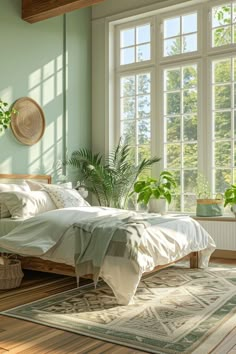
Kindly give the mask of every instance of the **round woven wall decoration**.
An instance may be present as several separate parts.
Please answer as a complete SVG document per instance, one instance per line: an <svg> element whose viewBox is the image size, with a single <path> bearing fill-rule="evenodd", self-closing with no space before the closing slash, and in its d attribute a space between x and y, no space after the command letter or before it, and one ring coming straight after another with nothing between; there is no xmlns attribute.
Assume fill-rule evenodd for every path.
<svg viewBox="0 0 236 354"><path fill-rule="evenodd" d="M14 103L13 108L19 113L12 115L11 123L11 128L17 140L26 145L32 145L36 143L40 140L44 133L45 127L45 119L44 114L41 108L36 101L28 97L24 97L19 99Z"/></svg>

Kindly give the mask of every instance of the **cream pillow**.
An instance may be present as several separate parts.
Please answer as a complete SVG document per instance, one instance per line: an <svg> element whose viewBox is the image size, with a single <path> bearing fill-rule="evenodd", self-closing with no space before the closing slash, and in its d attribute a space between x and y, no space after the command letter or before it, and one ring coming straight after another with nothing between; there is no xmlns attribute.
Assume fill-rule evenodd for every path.
<svg viewBox="0 0 236 354"><path fill-rule="evenodd" d="M26 182L31 191L38 191L43 189L45 185L49 185L48 184L40 182L39 182L32 180L26 180ZM72 189L72 182L64 182L66 183L57 184L60 186L66 188ZM55 184L50 184L50 186L54 185L58 186Z"/></svg>
<svg viewBox="0 0 236 354"><path fill-rule="evenodd" d="M80 207L83 206L90 206L90 204L86 201L83 198L76 190L72 189L67 189L62 187L58 185L49 185L49 184L44 186L44 189L47 191L58 208Z"/></svg>
<svg viewBox="0 0 236 354"><path fill-rule="evenodd" d="M55 204L49 195L46 191L32 191L28 192L20 191L13 191L9 192L4 192L0 193L0 198L4 203L9 211L12 218L26 218L51 210L57 209Z"/></svg>
<svg viewBox="0 0 236 354"><path fill-rule="evenodd" d="M26 182L24 181L20 184L11 184L5 183L7 184L0 183L0 194L1 192L14 191L21 191L30 192L30 188ZM8 209L7 209L6 205L2 203L1 198L0 201L0 218L6 218L11 216Z"/></svg>

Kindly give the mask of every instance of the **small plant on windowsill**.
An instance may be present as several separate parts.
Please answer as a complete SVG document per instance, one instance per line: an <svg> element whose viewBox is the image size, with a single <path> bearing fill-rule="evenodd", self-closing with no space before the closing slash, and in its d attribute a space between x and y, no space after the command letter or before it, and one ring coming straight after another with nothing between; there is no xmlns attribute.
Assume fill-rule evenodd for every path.
<svg viewBox="0 0 236 354"><path fill-rule="evenodd" d="M230 208L236 219L236 184L233 185L231 185L231 187L225 190L224 195L224 207L226 207L228 205L232 206Z"/></svg>
<svg viewBox="0 0 236 354"><path fill-rule="evenodd" d="M13 108L9 108L9 104L8 103L3 101L0 98L0 133L4 132L9 126L11 122L12 115L19 113Z"/></svg>
<svg viewBox="0 0 236 354"><path fill-rule="evenodd" d="M134 185L134 191L130 194L137 193L138 197L137 202L149 206L149 212L160 212L162 213L166 211L166 203L170 204L172 199L172 194L174 190L177 186L175 180L173 176L170 172L166 171L162 171L160 174L158 179L150 177L143 179L138 180ZM158 205L157 200L164 201L164 205Z"/></svg>
<svg viewBox="0 0 236 354"><path fill-rule="evenodd" d="M218 193L215 197L216 198L212 198L212 196L209 184L205 176L201 174L198 174L196 190L195 189L197 199L196 201L197 205L196 210L196 215L200 217L207 217L222 216L224 211L223 204L223 198L222 194Z"/></svg>

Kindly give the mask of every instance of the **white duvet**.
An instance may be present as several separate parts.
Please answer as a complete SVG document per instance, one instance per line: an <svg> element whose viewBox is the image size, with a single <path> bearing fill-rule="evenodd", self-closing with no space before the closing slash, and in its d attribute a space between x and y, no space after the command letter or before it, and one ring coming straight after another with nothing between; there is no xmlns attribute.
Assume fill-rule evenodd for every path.
<svg viewBox="0 0 236 354"><path fill-rule="evenodd" d="M209 257L215 249L215 243L211 237L199 223L188 216L174 216L168 215L162 217L163 221L157 225L151 225L144 230L138 252L138 258L136 261L124 258L105 256L100 273L101 278L111 287L117 299L119 304L126 304L131 303L141 277L144 272L151 271L155 266L162 265L173 262L195 251L199 251L199 267L203 268L208 266ZM119 215L128 211L116 209L100 207L80 207L74 208L58 209L41 214L26 220L12 231L6 235L0 238L0 247L7 251L26 256L35 256L43 259L66 264L74 266L74 245L75 239L74 228L70 227L77 222L98 216L108 215L107 216ZM129 212L129 215L135 217L141 215L134 212Z"/></svg>

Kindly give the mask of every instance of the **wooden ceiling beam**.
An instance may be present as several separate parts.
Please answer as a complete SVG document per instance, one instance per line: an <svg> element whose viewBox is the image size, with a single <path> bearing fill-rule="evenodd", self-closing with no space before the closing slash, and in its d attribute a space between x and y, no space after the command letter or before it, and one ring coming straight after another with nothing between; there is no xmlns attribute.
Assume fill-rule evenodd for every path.
<svg viewBox="0 0 236 354"><path fill-rule="evenodd" d="M22 19L30 23L34 23L53 17L65 14L65 13L80 9L81 8L90 6L105 1L103 0L22 0Z"/></svg>

